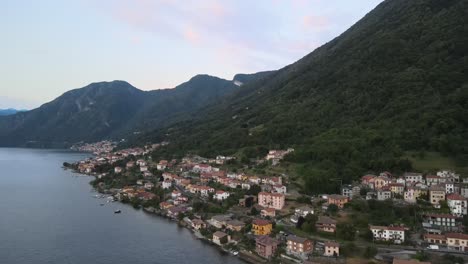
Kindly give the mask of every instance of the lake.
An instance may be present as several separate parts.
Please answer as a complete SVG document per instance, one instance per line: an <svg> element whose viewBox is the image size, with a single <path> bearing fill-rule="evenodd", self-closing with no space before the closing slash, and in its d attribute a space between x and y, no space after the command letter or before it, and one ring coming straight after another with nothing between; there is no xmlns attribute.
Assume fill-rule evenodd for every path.
<svg viewBox="0 0 468 264"><path fill-rule="evenodd" d="M95 193L89 184L91 177L78 175L61 168L63 162L73 162L86 158L89 154L80 153L63 150L48 150L0 148L0 263L15 264L93 263L104 264L130 263L134 264L153 263L214 263L237 264L243 262L235 257L224 255L216 248L194 238L191 232L164 218L158 217L119 203L105 203L105 200L94 198ZM122 214L114 214L115 209L122 209Z"/></svg>

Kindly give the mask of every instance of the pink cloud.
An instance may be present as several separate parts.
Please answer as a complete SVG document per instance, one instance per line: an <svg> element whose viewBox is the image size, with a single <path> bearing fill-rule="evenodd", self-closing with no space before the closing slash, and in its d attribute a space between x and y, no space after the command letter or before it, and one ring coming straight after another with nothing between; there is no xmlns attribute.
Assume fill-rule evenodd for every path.
<svg viewBox="0 0 468 264"><path fill-rule="evenodd" d="M200 43L201 40L200 35L193 27L186 27L183 32L183 36L188 42L192 44L196 44Z"/></svg>
<svg viewBox="0 0 468 264"><path fill-rule="evenodd" d="M327 17L321 16L307 15L302 18L302 25L305 30L322 30L327 28L331 25L329 20Z"/></svg>

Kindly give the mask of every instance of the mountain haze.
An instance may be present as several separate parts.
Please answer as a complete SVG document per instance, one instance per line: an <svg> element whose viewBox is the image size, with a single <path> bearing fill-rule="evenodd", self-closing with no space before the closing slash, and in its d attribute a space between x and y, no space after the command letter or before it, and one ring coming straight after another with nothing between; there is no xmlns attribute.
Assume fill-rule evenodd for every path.
<svg viewBox="0 0 468 264"><path fill-rule="evenodd" d="M136 88L124 81L117 81L93 83L85 87L69 91L52 101L30 111L18 113L14 115L0 117L0 146L7 146L62 147L80 141L90 142L110 138L121 138L146 129L154 129L169 121L179 114L188 114L215 101L238 88L232 81L206 75L197 75L188 81L172 89L165 89L150 91L143 91Z"/></svg>
<svg viewBox="0 0 468 264"><path fill-rule="evenodd" d="M250 158L263 156L268 149L294 146L298 150L290 158L291 162L299 163L298 174L303 175L309 192L317 185L336 187L329 179L341 178L347 183L366 172L383 170L402 171L411 170L411 164L404 156L405 151L436 151L453 158L460 164L468 163L468 2L463 0L386 0L343 34L296 62L259 80L243 86L219 103L199 113L199 119L184 121L143 137L140 141L165 139L174 142L166 154L190 151L210 156L220 153L238 154L242 157Z"/></svg>

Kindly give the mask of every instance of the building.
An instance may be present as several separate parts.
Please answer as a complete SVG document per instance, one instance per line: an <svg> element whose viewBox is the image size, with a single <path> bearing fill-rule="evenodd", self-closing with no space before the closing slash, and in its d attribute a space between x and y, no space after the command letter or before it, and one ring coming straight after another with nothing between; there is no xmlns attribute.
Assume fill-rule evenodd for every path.
<svg viewBox="0 0 468 264"><path fill-rule="evenodd" d="M268 259L270 259L275 253L278 245L278 241L268 236L260 236L256 238L256 253L262 257Z"/></svg>
<svg viewBox="0 0 468 264"><path fill-rule="evenodd" d="M199 219L195 219L191 220L191 225L193 229L198 230L203 229L207 227L206 223L203 220Z"/></svg>
<svg viewBox="0 0 468 264"><path fill-rule="evenodd" d="M283 185L277 184L279 185L273 185L273 191L277 193L284 194L288 193L287 192L287 187Z"/></svg>
<svg viewBox="0 0 468 264"><path fill-rule="evenodd" d="M213 235L212 239L213 243L220 245L226 244L230 242L230 237L229 235L225 233L220 231L216 231Z"/></svg>
<svg viewBox="0 0 468 264"><path fill-rule="evenodd" d="M451 214L457 216L462 216L467 214L467 210L468 204L466 198L458 194L453 193L448 195L447 196L447 203L450 209Z"/></svg>
<svg viewBox="0 0 468 264"><path fill-rule="evenodd" d="M272 229L272 224L270 221L262 219L254 219L252 223L252 232L256 235L268 235L271 233Z"/></svg>
<svg viewBox="0 0 468 264"><path fill-rule="evenodd" d="M404 242L405 240L405 230L407 230L403 227L387 226L370 226L370 230L371 230L373 235L373 239L380 241L391 241L395 244L400 244Z"/></svg>
<svg viewBox="0 0 468 264"><path fill-rule="evenodd" d="M122 167L115 167L114 169L114 173L118 174L122 172L123 171Z"/></svg>
<svg viewBox="0 0 468 264"><path fill-rule="evenodd" d="M455 232L460 230L460 226L457 223L457 217L450 214L425 214L423 217L423 228L427 231L431 233L441 233L442 231Z"/></svg>
<svg viewBox="0 0 468 264"><path fill-rule="evenodd" d="M377 190L377 200L382 201L389 199L391 199L392 195L392 193L388 187L387 186L383 188Z"/></svg>
<svg viewBox="0 0 468 264"><path fill-rule="evenodd" d="M220 201L227 199L229 197L230 193L222 190L217 190L215 193L213 198Z"/></svg>
<svg viewBox="0 0 468 264"><path fill-rule="evenodd" d="M342 187L341 192L342 195L347 197L351 200L353 197L353 189L352 185L346 185Z"/></svg>
<svg viewBox="0 0 468 264"><path fill-rule="evenodd" d="M242 230L243 227L244 229L245 224L244 222L237 220L229 220L231 221L226 221L226 228L233 231L238 231L238 232Z"/></svg>
<svg viewBox="0 0 468 264"><path fill-rule="evenodd" d="M339 250L340 248L339 243L331 241L326 241L324 245L325 247L324 252L324 256L331 257L338 257L339 255Z"/></svg>
<svg viewBox="0 0 468 264"><path fill-rule="evenodd" d="M325 216L319 216L318 220L316 222L316 228L318 231L330 233L334 233L336 230L337 221L329 217Z"/></svg>
<svg viewBox="0 0 468 264"><path fill-rule="evenodd" d="M275 217L276 215L276 210L273 208L263 208L260 213L261 216L264 217Z"/></svg>
<svg viewBox="0 0 468 264"><path fill-rule="evenodd" d="M157 165L157 170L161 170L161 171L166 169L168 164L168 161L166 160L161 160Z"/></svg>
<svg viewBox="0 0 468 264"><path fill-rule="evenodd" d="M167 179L163 181L162 184L162 188L164 189L168 189L172 187L172 181L168 179Z"/></svg>
<svg viewBox="0 0 468 264"><path fill-rule="evenodd" d="M434 185L436 186L431 186L429 189L429 196L430 202L434 207L439 208L440 208L440 201L444 201L445 199L445 188L439 185Z"/></svg>
<svg viewBox="0 0 468 264"><path fill-rule="evenodd" d="M374 189L378 190L386 186L390 183L391 183L391 179L387 178L389 177L382 176L378 176L374 178L369 181L373 184Z"/></svg>
<svg viewBox="0 0 468 264"><path fill-rule="evenodd" d="M447 243L447 239L445 235L437 234L424 234L423 237L424 241L430 244L446 245Z"/></svg>
<svg viewBox="0 0 468 264"><path fill-rule="evenodd" d="M295 215L299 217L301 217L299 216L305 217L309 214L314 214L314 209L310 207L306 206L301 206L303 207L296 208L295 211Z"/></svg>
<svg viewBox="0 0 468 264"><path fill-rule="evenodd" d="M416 203L418 198L422 195L427 194L427 190L424 190L420 188L416 187L408 187L406 191L404 193L404 200L409 203Z"/></svg>
<svg viewBox="0 0 468 264"><path fill-rule="evenodd" d="M217 216L213 216L210 221L209 221L211 225L217 228L225 228L227 224L227 222L232 220L231 216L227 215L215 215Z"/></svg>
<svg viewBox="0 0 468 264"><path fill-rule="evenodd" d="M328 199L328 205L334 204L339 207L338 208L342 209L343 208L345 204L349 202L349 198L345 196L341 195L331 194L333 195L329 195L327 201Z"/></svg>
<svg viewBox="0 0 468 264"><path fill-rule="evenodd" d="M313 251L313 247L314 247L313 243L310 239L299 237L292 235L291 235L287 237L287 250L288 254L292 254L297 255L303 257L307 257L307 255Z"/></svg>
<svg viewBox="0 0 468 264"><path fill-rule="evenodd" d="M393 195L403 195L404 193L405 186L403 184L397 183L391 183L387 186L389 186L390 190Z"/></svg>
<svg viewBox="0 0 468 264"><path fill-rule="evenodd" d="M468 252L468 234L456 233L448 233L446 234L447 242L447 248L453 250L465 252Z"/></svg>
<svg viewBox="0 0 468 264"><path fill-rule="evenodd" d="M443 179L439 176L435 175L427 175L426 178L426 183L428 186L432 186L440 184L442 182L441 179Z"/></svg>
<svg viewBox="0 0 468 264"><path fill-rule="evenodd" d="M423 175L421 173L407 172L408 173L404 173L404 175L405 181L407 186L417 182L423 182Z"/></svg>
<svg viewBox="0 0 468 264"><path fill-rule="evenodd" d="M258 195L258 204L263 207L272 208L277 209L275 210L280 210L284 207L285 203L285 194L275 193L260 192Z"/></svg>

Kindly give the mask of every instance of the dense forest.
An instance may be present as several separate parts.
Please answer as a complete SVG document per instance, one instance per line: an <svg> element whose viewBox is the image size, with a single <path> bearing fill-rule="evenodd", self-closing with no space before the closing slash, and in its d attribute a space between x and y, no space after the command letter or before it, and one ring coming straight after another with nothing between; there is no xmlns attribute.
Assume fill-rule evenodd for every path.
<svg viewBox="0 0 468 264"><path fill-rule="evenodd" d="M242 155L252 158L263 156L268 149L293 147L297 150L287 161L299 164L297 171L304 179L310 192L316 184L326 185L329 178L340 178L348 182L370 171L390 170L396 172L411 170L411 162L405 158L404 153L409 150L419 152L435 151L452 158L459 164L468 164L468 2L463 0L386 0L340 36L314 51L297 62L245 85L228 97L198 112L197 118L190 118L139 137L137 142L168 140L172 142L164 155L179 155L190 151L206 156L214 156L221 153Z"/></svg>

